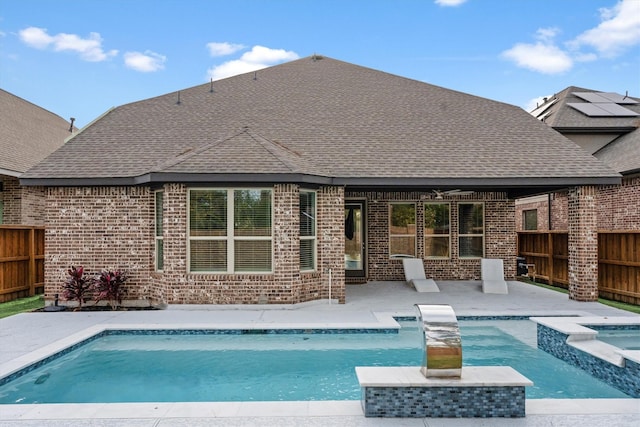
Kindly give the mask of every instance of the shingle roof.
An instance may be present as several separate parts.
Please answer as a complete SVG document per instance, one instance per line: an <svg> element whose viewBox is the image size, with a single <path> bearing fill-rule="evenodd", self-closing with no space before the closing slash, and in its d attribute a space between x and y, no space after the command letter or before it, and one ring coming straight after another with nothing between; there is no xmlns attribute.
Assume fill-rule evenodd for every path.
<svg viewBox="0 0 640 427"><path fill-rule="evenodd" d="M579 103L589 103L578 96L574 93L602 93L599 91L571 86L548 99L546 103L540 106L536 115L540 117L544 116L544 122L560 132L568 134L598 134L609 133L621 135L594 153L594 156L615 170L623 174L634 173L640 170L640 116L620 117L616 116L604 117L595 117L584 114L569 105ZM640 98L627 97L637 102L636 104L623 104L622 107L640 114Z"/></svg>
<svg viewBox="0 0 640 427"><path fill-rule="evenodd" d="M325 57L312 56L261 70L213 82L213 91L205 84L115 108L83 130L63 147L27 173L24 182L39 185L46 183L53 185L88 179L87 183L137 183L166 180L187 182L191 181L254 180L262 175L272 180L331 182L350 185L479 185L492 183L530 185L540 182L550 184L611 182L619 179L618 175L574 144L518 107L466 94ZM97 167L71 168L68 158L82 158L85 164Z"/></svg>
<svg viewBox="0 0 640 427"><path fill-rule="evenodd" d="M0 169L6 174L17 176L26 171L64 144L64 140L71 135L69 131L69 122L54 114L4 90L0 89Z"/></svg>

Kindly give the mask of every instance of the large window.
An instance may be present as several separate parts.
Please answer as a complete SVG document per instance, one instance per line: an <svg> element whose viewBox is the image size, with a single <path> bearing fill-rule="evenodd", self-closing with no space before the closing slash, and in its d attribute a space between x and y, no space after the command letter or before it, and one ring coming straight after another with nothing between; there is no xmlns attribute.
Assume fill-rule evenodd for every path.
<svg viewBox="0 0 640 427"><path fill-rule="evenodd" d="M300 220L300 271L312 271L316 269L316 193L309 191L301 191L299 198Z"/></svg>
<svg viewBox="0 0 640 427"><path fill-rule="evenodd" d="M459 258L482 258L484 255L484 207L483 203L462 203L458 205L458 215L459 225L458 229L459 247Z"/></svg>
<svg viewBox="0 0 640 427"><path fill-rule="evenodd" d="M448 203L444 204L440 203L428 203L424 205L424 233L425 245L424 254L425 258L450 258L450 206Z"/></svg>
<svg viewBox="0 0 640 427"><path fill-rule="evenodd" d="M526 230L537 230L537 216L538 212L536 208L532 210L524 210L523 213L523 229Z"/></svg>
<svg viewBox="0 0 640 427"><path fill-rule="evenodd" d="M190 189L189 194L189 268L191 272L221 272L232 273L255 272L272 272L272 191L267 189Z"/></svg>
<svg viewBox="0 0 640 427"><path fill-rule="evenodd" d="M163 252L163 191L156 191L155 194L155 270L159 271L163 271L163 263L164 259Z"/></svg>
<svg viewBox="0 0 640 427"><path fill-rule="evenodd" d="M389 249L390 257L415 257L416 251L416 208L414 203L392 203L390 206L389 229Z"/></svg>

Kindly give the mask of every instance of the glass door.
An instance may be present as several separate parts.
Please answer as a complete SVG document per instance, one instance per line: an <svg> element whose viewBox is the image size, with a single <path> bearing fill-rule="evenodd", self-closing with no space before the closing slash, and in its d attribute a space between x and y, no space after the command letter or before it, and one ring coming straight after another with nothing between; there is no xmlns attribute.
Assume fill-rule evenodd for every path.
<svg viewBox="0 0 640 427"><path fill-rule="evenodd" d="M364 232L365 228L364 223L364 202L345 202L345 273L347 277L365 277L365 261L366 257L365 250Z"/></svg>

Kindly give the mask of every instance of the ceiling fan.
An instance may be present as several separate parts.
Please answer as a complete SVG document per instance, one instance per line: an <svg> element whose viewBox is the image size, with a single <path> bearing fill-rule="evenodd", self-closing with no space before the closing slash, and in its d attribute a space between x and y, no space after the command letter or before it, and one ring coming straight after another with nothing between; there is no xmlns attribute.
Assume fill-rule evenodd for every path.
<svg viewBox="0 0 640 427"><path fill-rule="evenodd" d="M432 191L435 195L435 199L437 200L441 200L446 196L458 196L469 195L475 193L474 191L470 190L453 189L444 191L433 189Z"/></svg>

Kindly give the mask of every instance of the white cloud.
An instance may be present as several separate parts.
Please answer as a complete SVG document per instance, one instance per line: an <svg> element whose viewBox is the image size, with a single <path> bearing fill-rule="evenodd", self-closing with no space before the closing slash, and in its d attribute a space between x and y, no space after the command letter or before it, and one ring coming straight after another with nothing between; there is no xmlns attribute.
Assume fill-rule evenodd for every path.
<svg viewBox="0 0 640 427"><path fill-rule="evenodd" d="M143 53L139 52L128 52L124 54L124 60L127 67L140 72L153 72L163 69L167 57L148 50Z"/></svg>
<svg viewBox="0 0 640 427"><path fill-rule="evenodd" d="M255 46L249 51L244 53L239 59L228 61L220 65L213 67L208 70L208 77L216 80L261 69L275 64L297 59L300 57L294 52L281 49L273 49L262 46Z"/></svg>
<svg viewBox="0 0 640 427"><path fill-rule="evenodd" d="M83 60L94 62L100 62L117 55L118 50L112 50L105 52L102 47L102 39L100 34L94 32L90 33L88 38L82 38L77 35L73 34L60 33L52 36L48 34L46 29L35 27L29 27L18 32L20 39L26 44L34 48L43 49L50 47L55 51L69 51L78 53Z"/></svg>
<svg viewBox="0 0 640 427"><path fill-rule="evenodd" d="M602 8L599 10L602 21L597 27L588 30L582 33L574 40L570 44L575 47L580 47L586 45L595 48L602 57L614 57L619 55L626 49L632 46L640 44L640 0L621 0L612 8Z"/></svg>
<svg viewBox="0 0 640 427"><path fill-rule="evenodd" d="M571 69L575 62L584 62L595 61L601 57L608 58L616 57L632 46L640 45L640 0L620 0L613 8L599 8L600 17L602 22L596 27L585 31L572 40L563 43L566 49L562 49L555 44L554 39L561 32L556 28L543 28L536 31L536 44L519 43L502 53L503 57L515 62L517 66L548 74L560 73ZM594 48L598 53L580 51L584 46Z"/></svg>
<svg viewBox="0 0 640 427"><path fill-rule="evenodd" d="M468 0L435 0L435 3L441 6L446 6L444 7L451 6L458 6L466 2Z"/></svg>
<svg viewBox="0 0 640 427"><path fill-rule="evenodd" d="M214 57L220 56L224 56L232 54L236 52L245 48L245 46L240 44L233 44L225 42L221 43L213 42L207 43L210 55Z"/></svg>
<svg viewBox="0 0 640 427"><path fill-rule="evenodd" d="M516 63L517 66L546 74L555 74L564 72L572 68L573 64L573 59L564 51L554 44L553 39L560 31L556 28L542 28L537 31L536 36L538 40L535 44L519 43L502 53L503 57Z"/></svg>

